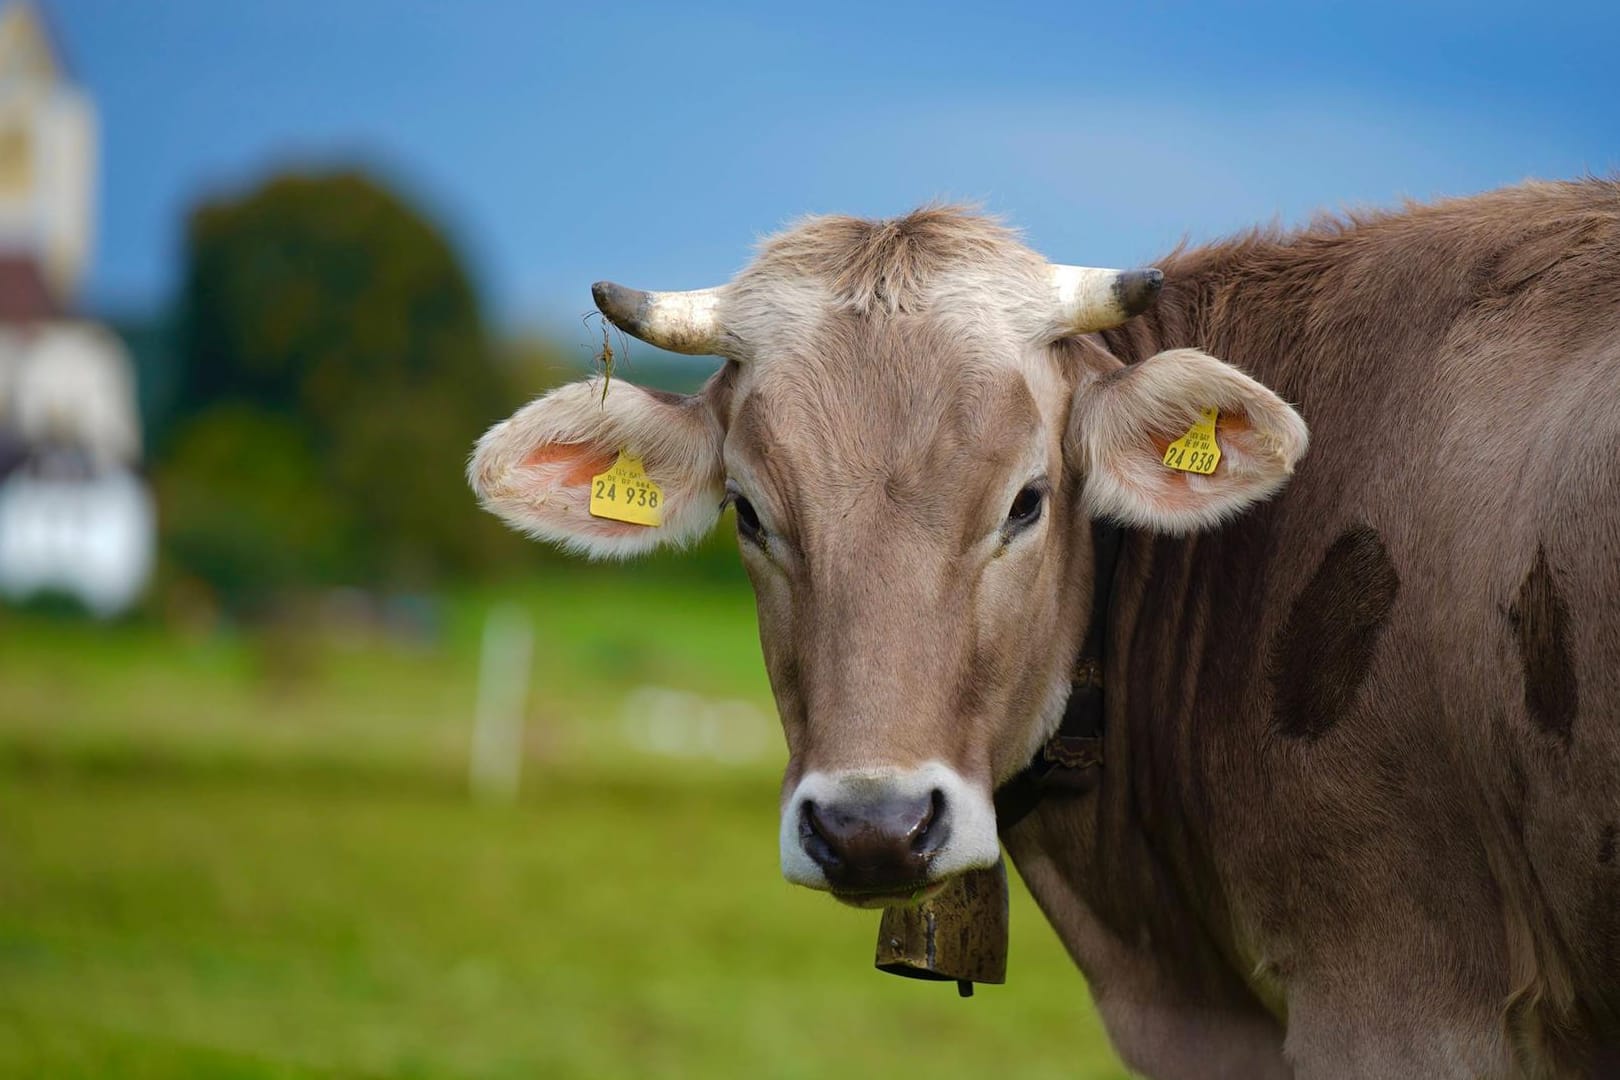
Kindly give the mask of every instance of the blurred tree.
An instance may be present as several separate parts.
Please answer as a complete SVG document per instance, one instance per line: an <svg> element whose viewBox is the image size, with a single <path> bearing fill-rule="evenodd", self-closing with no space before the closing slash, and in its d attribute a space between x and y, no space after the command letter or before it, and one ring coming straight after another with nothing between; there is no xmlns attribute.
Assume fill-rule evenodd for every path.
<svg viewBox="0 0 1620 1080"><path fill-rule="evenodd" d="M474 505L463 480L463 463L476 436L511 409L513 396L493 359L474 288L449 242L421 214L371 178L355 173L277 177L241 198L202 204L189 217L178 348L180 376L171 438L160 450L159 481L170 556L232 597L267 588L332 581L415 587L502 559L515 545Z"/></svg>
<svg viewBox="0 0 1620 1080"><path fill-rule="evenodd" d="M263 611L277 592L313 580L329 579L341 568L347 514L323 476L320 462L306 434L294 420L230 402L209 407L184 427L155 477L165 516L166 555L195 575L225 591L237 607Z"/></svg>

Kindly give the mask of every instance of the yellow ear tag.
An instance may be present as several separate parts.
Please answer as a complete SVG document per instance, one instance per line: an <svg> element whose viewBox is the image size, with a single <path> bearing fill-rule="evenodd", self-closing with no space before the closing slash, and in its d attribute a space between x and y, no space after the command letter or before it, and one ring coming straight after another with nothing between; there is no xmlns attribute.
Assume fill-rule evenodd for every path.
<svg viewBox="0 0 1620 1080"><path fill-rule="evenodd" d="M622 449L615 463L606 471L593 477L589 509L591 516L646 526L661 525L664 497L661 488L648 477L640 459Z"/></svg>
<svg viewBox="0 0 1620 1080"><path fill-rule="evenodd" d="M1216 440L1215 429L1219 414L1215 407L1202 410L1201 418L1180 438L1169 444L1163 458L1163 464L1168 468L1204 475L1212 474L1221 458L1221 451Z"/></svg>

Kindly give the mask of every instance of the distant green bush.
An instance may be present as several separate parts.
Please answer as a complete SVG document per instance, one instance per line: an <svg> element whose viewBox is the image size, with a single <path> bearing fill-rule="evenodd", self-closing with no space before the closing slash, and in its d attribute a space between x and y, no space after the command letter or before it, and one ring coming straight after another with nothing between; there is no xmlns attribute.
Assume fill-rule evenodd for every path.
<svg viewBox="0 0 1620 1080"><path fill-rule="evenodd" d="M166 554L176 568L210 584L230 607L248 605L267 592L296 585L341 581L373 586L418 588L510 561L519 546L474 506L463 481L463 463L477 435L512 408L513 392L495 361L474 287L448 240L418 210L368 176L340 174L277 177L243 196L199 205L190 216L186 236L186 269L179 313L174 417L156 462Z"/></svg>
<svg viewBox="0 0 1620 1080"><path fill-rule="evenodd" d="M244 403L226 402L204 409L183 428L156 477L165 530L166 554L179 565L222 591L236 608L262 608L278 590L336 578L342 569L349 519L333 488L323 481L322 466L307 432L291 417L264 412Z"/></svg>

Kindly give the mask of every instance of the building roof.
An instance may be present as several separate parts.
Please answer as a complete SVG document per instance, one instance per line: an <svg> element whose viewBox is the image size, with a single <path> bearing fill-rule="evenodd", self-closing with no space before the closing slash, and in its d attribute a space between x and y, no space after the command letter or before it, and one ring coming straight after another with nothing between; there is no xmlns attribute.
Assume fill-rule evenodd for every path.
<svg viewBox="0 0 1620 1080"><path fill-rule="evenodd" d="M32 255L20 253L0 253L0 324L32 323L57 318L63 314L62 307L46 283L37 260Z"/></svg>

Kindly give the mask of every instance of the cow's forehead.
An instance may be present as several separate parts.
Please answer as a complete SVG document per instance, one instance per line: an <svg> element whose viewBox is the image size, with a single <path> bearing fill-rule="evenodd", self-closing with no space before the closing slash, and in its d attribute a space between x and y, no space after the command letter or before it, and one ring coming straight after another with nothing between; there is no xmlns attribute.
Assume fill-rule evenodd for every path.
<svg viewBox="0 0 1620 1080"><path fill-rule="evenodd" d="M725 455L728 472L748 490L769 489L777 506L791 507L807 530L834 518L847 520L851 507L894 504L927 531L947 539L976 516L979 504L1007 497L1001 489L1047 471L1055 460L1062 423L1061 395L1049 388L1043 402L1023 369L997 360L985 343L953 334L934 320L919 316L844 316L828 318L813 337L759 365L744 365L732 398ZM1045 367L1045 383L1056 383L1055 366L1045 356L1029 358L1030 368Z"/></svg>
<svg viewBox="0 0 1620 1080"><path fill-rule="evenodd" d="M749 412L766 418L759 426L803 435L792 442L808 442L827 450L836 445L868 447L870 453L907 455L934 443L974 446L1027 429L1040 421L1042 412L1024 368L1051 367L1050 361L1027 350L1009 352L995 342L959 333L938 320L920 316L859 316L839 313L825 318L811 335L741 367L732 397L733 417Z"/></svg>

